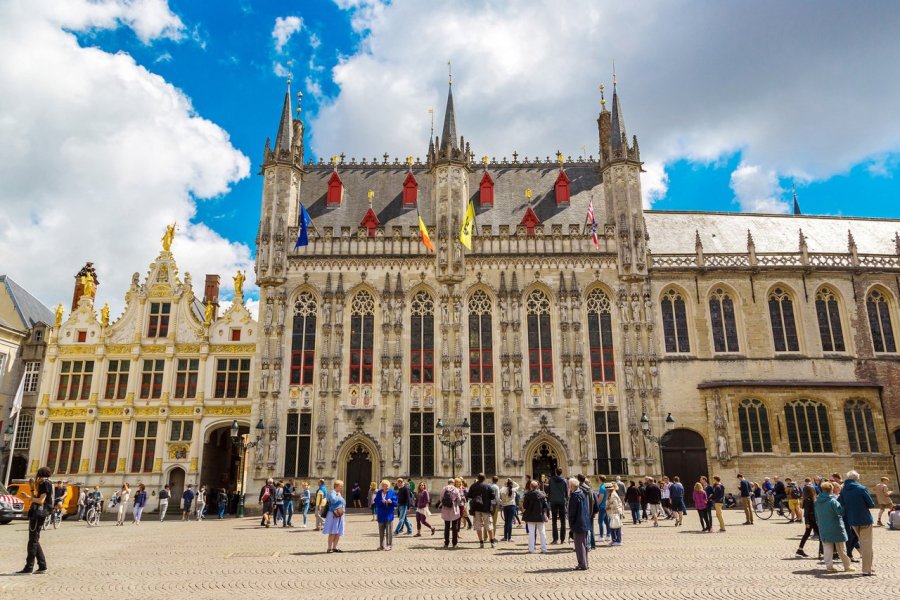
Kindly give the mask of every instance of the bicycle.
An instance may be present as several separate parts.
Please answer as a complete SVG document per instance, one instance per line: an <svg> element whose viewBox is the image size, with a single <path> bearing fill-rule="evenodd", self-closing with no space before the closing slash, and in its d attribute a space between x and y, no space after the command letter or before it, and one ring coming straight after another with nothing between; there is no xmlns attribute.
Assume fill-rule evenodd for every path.
<svg viewBox="0 0 900 600"><path fill-rule="evenodd" d="M764 520L768 520L775 513L787 519L790 519L790 514L787 505L787 500L782 498L776 504L774 494L770 492L763 495L762 502L758 503L754 502L754 512L756 516Z"/></svg>
<svg viewBox="0 0 900 600"><path fill-rule="evenodd" d="M44 530L48 530L52 524L53 529L58 529L61 523L62 519L62 511L59 507L55 507L50 514L46 516L44 522L42 526Z"/></svg>
<svg viewBox="0 0 900 600"><path fill-rule="evenodd" d="M89 526L99 526L100 522L101 512L101 508L98 502L93 502L89 504L89 505L85 515L85 520Z"/></svg>

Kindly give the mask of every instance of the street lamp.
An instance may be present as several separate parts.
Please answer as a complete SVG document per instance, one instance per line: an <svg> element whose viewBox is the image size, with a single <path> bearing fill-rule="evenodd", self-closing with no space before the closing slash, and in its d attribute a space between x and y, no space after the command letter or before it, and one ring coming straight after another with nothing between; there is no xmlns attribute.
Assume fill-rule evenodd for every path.
<svg viewBox="0 0 900 600"><path fill-rule="evenodd" d="M10 448L11 443L14 432L13 427L10 423L6 428L3 433L3 437L4 449Z"/></svg>
<svg viewBox="0 0 900 600"><path fill-rule="evenodd" d="M261 442L263 430L265 429L262 419L260 419L256 426L256 441L251 441L246 439L247 435L240 435L240 427L237 420L234 420L230 428L231 434L231 439L234 446L239 448L240 452L240 491L238 503L238 517L244 517L245 479L245 474L246 456L249 449L255 447Z"/></svg>
<svg viewBox="0 0 900 600"><path fill-rule="evenodd" d="M468 420L465 417L462 422L452 425L444 425L442 419L438 419L437 426L439 433L439 440L442 445L450 449L452 477L455 479L456 456L456 449L464 444L467 438L470 427Z"/></svg>
<svg viewBox="0 0 900 600"><path fill-rule="evenodd" d="M660 451L660 470L662 475L665 475L663 452L662 451L661 444L662 438L654 435L652 435L650 421L646 413L643 413L640 420L640 424L642 433L645 438L659 447ZM675 420L670 411L664 421L666 430L666 431L670 431L674 428Z"/></svg>

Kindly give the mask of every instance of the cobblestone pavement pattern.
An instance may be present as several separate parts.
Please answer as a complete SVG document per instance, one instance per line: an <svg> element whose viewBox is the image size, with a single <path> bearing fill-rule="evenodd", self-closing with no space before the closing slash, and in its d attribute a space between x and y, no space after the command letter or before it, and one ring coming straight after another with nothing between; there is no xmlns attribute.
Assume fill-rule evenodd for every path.
<svg viewBox="0 0 900 600"><path fill-rule="evenodd" d="M549 546L550 555L528 555L524 528L514 529L514 543L498 543L497 550L479 549L473 531L462 531L459 549L443 550L442 533L395 537L393 552L378 552L377 526L364 514L349 515L342 554L324 554L325 537L310 529L257 528L258 518L159 523L148 513L140 526L115 527L110 520L95 528L69 521L41 535L50 570L49 576L0 576L0 597L107 598L274 598L286 591L310 592L319 598L638 598L642 600L709 597L713 589L716 598L776 598L799 593L806 597L900 597L900 532L875 529L875 578L843 573L827 574L815 558L803 559L793 556L803 527L778 518L741 527L742 512L726 511L728 533L699 534L696 512L678 529L667 520L659 527L625 525L622 547L601 546L589 554L590 571L571 571L576 562L571 546ZM0 575L10 574L24 566L28 524L17 522L0 528ZM805 547L815 557L815 541Z"/></svg>

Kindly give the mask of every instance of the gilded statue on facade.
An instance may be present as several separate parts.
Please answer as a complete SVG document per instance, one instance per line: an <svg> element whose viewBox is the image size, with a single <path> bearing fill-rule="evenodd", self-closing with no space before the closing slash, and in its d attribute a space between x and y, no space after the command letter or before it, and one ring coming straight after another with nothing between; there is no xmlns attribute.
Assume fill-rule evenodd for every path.
<svg viewBox="0 0 900 600"><path fill-rule="evenodd" d="M207 302L205 306L204 313L204 324L208 326L212 323L213 313L213 306L211 302Z"/></svg>
<svg viewBox="0 0 900 600"><path fill-rule="evenodd" d="M243 284L246 278L242 271L238 271L233 278L234 282L234 286L235 296L243 296Z"/></svg>
<svg viewBox="0 0 900 600"><path fill-rule="evenodd" d="M109 304L107 303L101 308L100 312L101 320L101 324L104 328L108 327L109 323L110 311Z"/></svg>
<svg viewBox="0 0 900 600"><path fill-rule="evenodd" d="M55 310L55 326L57 327L61 326L64 314L64 309L62 304L58 304Z"/></svg>
<svg viewBox="0 0 900 600"><path fill-rule="evenodd" d="M162 247L165 252L170 252L171 246L174 240L175 234L175 230L176 224L173 223L172 225L167 225L166 230L162 238Z"/></svg>
<svg viewBox="0 0 900 600"><path fill-rule="evenodd" d="M81 276L80 281L82 285L83 292L83 296L91 297L95 294L96 287L93 276L89 273Z"/></svg>

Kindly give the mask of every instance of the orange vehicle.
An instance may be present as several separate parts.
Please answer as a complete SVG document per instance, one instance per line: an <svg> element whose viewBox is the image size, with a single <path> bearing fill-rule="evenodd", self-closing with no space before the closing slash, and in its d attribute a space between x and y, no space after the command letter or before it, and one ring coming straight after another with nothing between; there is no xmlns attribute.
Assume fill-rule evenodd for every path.
<svg viewBox="0 0 900 600"><path fill-rule="evenodd" d="M29 480L20 479L11 481L8 487L10 494L22 500L24 504L23 512L27 516L31 503L31 485ZM81 483L62 482L66 484L67 492L63 502L63 518L77 513L77 503L82 485ZM56 481L54 481L54 489L56 489Z"/></svg>

